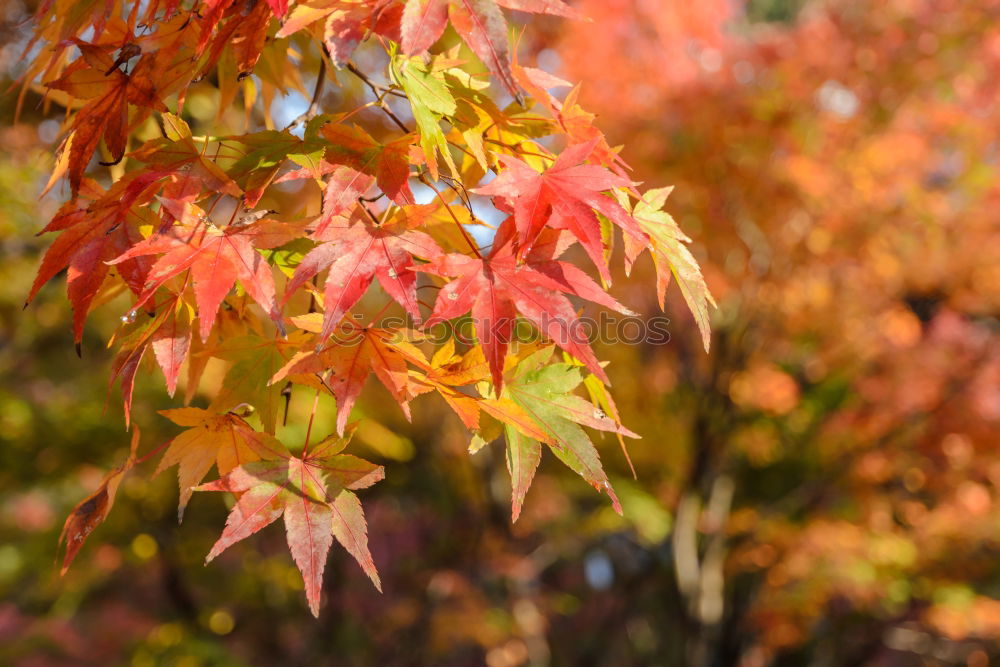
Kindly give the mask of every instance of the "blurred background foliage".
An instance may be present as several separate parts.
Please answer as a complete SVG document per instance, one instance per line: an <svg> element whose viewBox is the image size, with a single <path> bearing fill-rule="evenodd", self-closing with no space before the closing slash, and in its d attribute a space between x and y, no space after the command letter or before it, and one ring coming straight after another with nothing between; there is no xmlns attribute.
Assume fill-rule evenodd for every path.
<svg viewBox="0 0 1000 667"><path fill-rule="evenodd" d="M206 567L201 564L227 511L216 497L196 498L179 528L175 519L176 486L169 474L150 481L151 463L127 477L114 510L64 579L56 575L56 539L64 516L128 450L115 391L108 396L108 349L123 304L99 307L87 329L82 358L73 353L68 308L59 284L48 286L28 311L21 308L46 240L34 235L54 212L55 200L38 199L60 131L60 110L29 91L21 118L14 123L15 93L0 102L0 664L269 665L988 665L1000 659L1000 191L997 176L1000 63L1000 1L925 0L651 2L642 0L577 0L594 22L532 21L520 40L521 56L583 82L580 97L647 186L676 185L668 207L690 236L718 302L712 353L706 356L675 290L669 344L603 347L625 423L645 437L629 447L639 478L633 481L616 442L605 438L601 452L623 500L624 519L561 466L545 461L517 524L509 523L504 462L487 449L470 458L464 428L440 405L425 400L407 424L387 395L370 386L362 400L360 441L387 469L387 480L365 494L374 555L386 592L378 596L343 553L330 557L321 619L310 619L280 529L268 530ZM35 3L15 0L0 8L0 86L7 92L24 48L24 21ZM151 369L134 403L146 450L177 433L155 410L173 407ZM192 90L187 110L204 131L265 122L261 103L216 117L211 89ZM656 313L652 266L641 262L631 278L618 277L615 296L650 316ZM349 107L360 92L346 86L323 99L326 108ZM270 114L294 116L303 99L275 99ZM287 197L315 210L318 193L289 189Z"/></svg>

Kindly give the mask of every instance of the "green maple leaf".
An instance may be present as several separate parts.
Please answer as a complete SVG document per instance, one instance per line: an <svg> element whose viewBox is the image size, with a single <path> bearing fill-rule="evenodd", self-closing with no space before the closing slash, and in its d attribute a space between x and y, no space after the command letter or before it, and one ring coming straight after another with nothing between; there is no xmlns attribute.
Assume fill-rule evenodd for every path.
<svg viewBox="0 0 1000 667"><path fill-rule="evenodd" d="M456 101L443 80L417 58L401 62L398 66L398 79L411 104L411 109L420 134L420 145L432 177L437 181L437 167L435 151L439 151L453 174L458 174L449 151L448 144L440 126L440 121L443 116L453 116L457 110Z"/></svg>
<svg viewBox="0 0 1000 667"><path fill-rule="evenodd" d="M597 489L608 494L616 511L621 512L620 503L605 474L597 451L582 425L635 438L639 436L616 423L601 410L580 396L572 393L583 381L580 368L569 364L561 363L545 365L553 353L550 347L527 358L519 365L515 376L505 387L503 396L522 408L547 436L544 444L564 463ZM505 429L507 445L507 461L512 480L512 516L515 522L519 515L522 503L541 458L541 442L529 437L512 425L506 424Z"/></svg>

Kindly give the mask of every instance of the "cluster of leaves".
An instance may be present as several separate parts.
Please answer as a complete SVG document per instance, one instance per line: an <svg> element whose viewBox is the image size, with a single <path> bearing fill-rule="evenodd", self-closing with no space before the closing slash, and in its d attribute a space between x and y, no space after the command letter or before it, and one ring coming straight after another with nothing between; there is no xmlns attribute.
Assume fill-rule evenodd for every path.
<svg viewBox="0 0 1000 667"><path fill-rule="evenodd" d="M134 452L65 522L66 566L110 508L117 484L130 467L165 448L158 470L178 466L181 516L194 490L225 491L238 498L210 558L283 516L292 554L303 575L310 607L318 614L322 571L334 537L380 585L368 548L366 520L355 492L382 479L382 468L346 453L351 411L372 372L409 417L412 399L438 393L473 433L471 451L504 437L516 519L545 447L621 508L585 427L636 438L621 422L601 362L579 334L575 298L629 314L607 291L617 227L626 271L647 248L656 262L660 302L672 274L698 321L707 350L709 293L678 225L662 210L668 189L639 194L622 161L571 94L561 101L548 92L566 82L512 59L508 23L500 8L578 18L561 0L304 0L229 0L84 3L53 0L40 7L25 82L67 109L66 132L48 188L66 177L70 196L43 231L55 234L27 300L64 270L78 347L89 311L127 293L132 302L115 337L112 382L120 382L127 425L138 371L144 358L156 359L171 397L182 384L187 403L200 394L207 365L222 363L229 369L207 408L179 408L162 413L187 431L141 457ZM303 86L297 62L314 62L316 83L310 104L288 127L221 136L196 134L185 118L185 101L192 84L216 80L220 115L242 94L247 109ZM332 395L337 403L337 433L311 445L312 417L297 454L277 438L290 399ZM323 113L324 87L338 76L358 77L371 92L370 100L351 112ZM362 325L361 300L376 280L387 296L384 309L400 306L413 326L384 326L377 314ZM428 326L471 316L475 344L450 339L435 349L427 336ZM300 180L322 192L322 207L281 206L275 193ZM480 247L466 226L490 227L479 217L488 197L499 220L489 246ZM517 344L513 335L519 317L540 332L544 342ZM361 122L369 109L381 113L392 129ZM569 258L590 258L601 284ZM438 290L432 305L417 296L423 286ZM221 478L201 483L214 465ZM479 62L500 86L493 92ZM417 187L433 199L418 204ZM379 66L358 67L362 55Z"/></svg>

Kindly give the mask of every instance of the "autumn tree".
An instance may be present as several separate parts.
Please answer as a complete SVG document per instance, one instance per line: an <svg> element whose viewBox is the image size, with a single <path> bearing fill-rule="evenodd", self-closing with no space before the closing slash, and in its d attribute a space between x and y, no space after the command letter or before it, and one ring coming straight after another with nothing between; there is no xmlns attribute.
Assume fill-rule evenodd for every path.
<svg viewBox="0 0 1000 667"><path fill-rule="evenodd" d="M562 100L550 92L569 85L555 75L517 61L505 9L582 20L580 12L558 0L234 0L126 2L42 2L35 18L20 95L33 91L66 111L57 160L46 189L64 193L64 203L42 231L53 236L26 301L62 273L73 312L72 335L79 351L90 311L128 301L113 339L112 382L120 385L126 426L130 426L134 389L144 366L158 365L167 390L180 404L161 414L182 429L172 440L147 448L133 425L131 454L69 516L63 530L65 571L91 531L106 518L123 477L141 461L160 456L156 473L177 467L180 519L195 491L218 491L236 497L225 526L207 561L281 517L312 613L319 614L323 569L336 540L380 587L359 493L384 478L384 468L347 452L353 429L352 410L372 374L405 416L423 407L422 394L438 394L473 435L469 451L503 446L512 486L512 518L516 521L544 449L551 453L621 508L586 428L631 438L607 389L607 372L581 331L578 308L585 303L626 314L631 312L608 293L613 264L629 269L646 249L654 257L660 303L673 277L696 318L707 350L710 296L681 230L663 209L668 189L639 190L627 167L571 93ZM314 433L314 419L330 397L336 402L335 433ZM297 116L276 118L285 100L301 100ZM303 424L294 421L298 404L307 406ZM221 383L207 370L222 368Z"/></svg>

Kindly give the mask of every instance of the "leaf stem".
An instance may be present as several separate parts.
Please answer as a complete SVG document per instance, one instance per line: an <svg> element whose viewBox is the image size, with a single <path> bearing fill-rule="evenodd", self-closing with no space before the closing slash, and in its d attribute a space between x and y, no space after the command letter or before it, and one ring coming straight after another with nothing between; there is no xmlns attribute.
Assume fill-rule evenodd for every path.
<svg viewBox="0 0 1000 667"><path fill-rule="evenodd" d="M537 157L551 161L555 161L554 157L540 153L520 149L518 146L486 137L484 137L484 141L490 143L506 148L519 155L524 155Z"/></svg>
<svg viewBox="0 0 1000 667"><path fill-rule="evenodd" d="M308 452L310 438L313 425L318 406L318 400L321 392L317 389L308 423L303 447L302 458L305 459Z"/></svg>
<svg viewBox="0 0 1000 667"><path fill-rule="evenodd" d="M377 227L381 226L381 222L377 216L370 210L363 200L359 196L358 203L368 216L371 220L373 224Z"/></svg>
<svg viewBox="0 0 1000 667"><path fill-rule="evenodd" d="M138 459L134 461L133 466L137 466L150 458L161 451L169 445L173 440L172 438L167 440L153 449L149 452Z"/></svg>
<svg viewBox="0 0 1000 667"><path fill-rule="evenodd" d="M483 259L482 255L476 243L457 217L452 210L450 205L446 202L440 192L427 177L425 174L421 173L418 178L421 182L432 190L444 206L464 237L466 241L477 257L481 260ZM460 200L462 195L459 195Z"/></svg>

